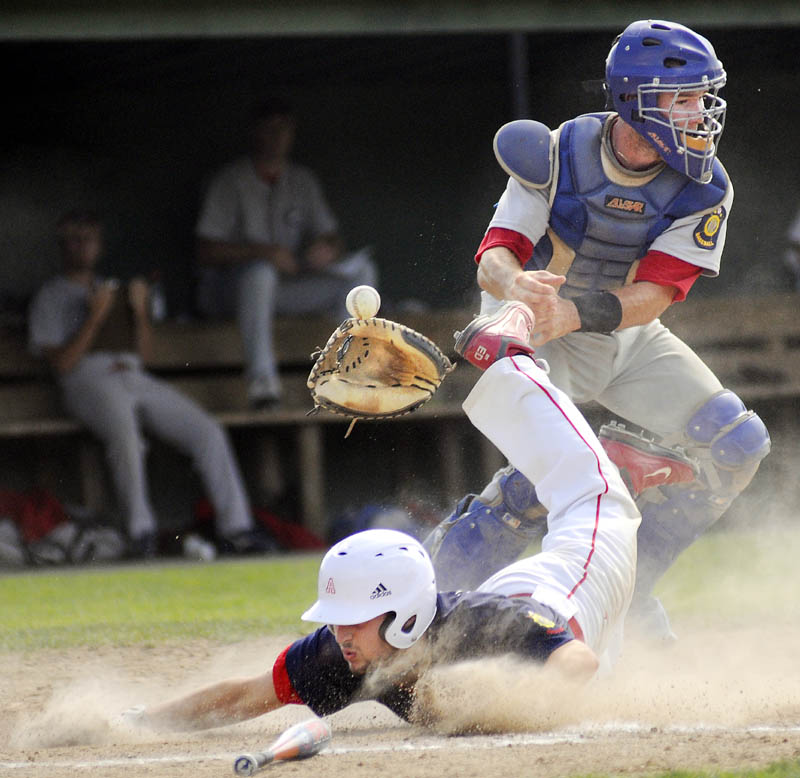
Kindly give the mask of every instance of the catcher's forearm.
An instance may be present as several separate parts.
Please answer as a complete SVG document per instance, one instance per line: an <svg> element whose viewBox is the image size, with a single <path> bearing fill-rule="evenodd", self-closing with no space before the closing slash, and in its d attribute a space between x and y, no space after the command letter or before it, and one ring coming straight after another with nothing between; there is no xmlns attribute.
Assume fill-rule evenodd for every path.
<svg viewBox="0 0 800 778"><path fill-rule="evenodd" d="M477 280L480 287L498 300L514 299L513 294L514 280L524 272L516 256L507 248L500 246L495 246L483 252L477 271Z"/></svg>
<svg viewBox="0 0 800 778"><path fill-rule="evenodd" d="M649 323L660 316L670 305L676 293L675 287L656 284L652 282L642 281L617 289L613 292L620 300L622 307L622 319L616 330Z"/></svg>

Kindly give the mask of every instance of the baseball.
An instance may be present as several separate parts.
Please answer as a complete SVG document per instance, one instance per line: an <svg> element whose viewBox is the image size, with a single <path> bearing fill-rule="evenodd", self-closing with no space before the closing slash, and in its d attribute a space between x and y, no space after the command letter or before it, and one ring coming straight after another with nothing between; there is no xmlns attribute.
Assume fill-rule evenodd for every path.
<svg viewBox="0 0 800 778"><path fill-rule="evenodd" d="M350 290L346 298L346 309L351 316L358 319L368 319L374 317L377 313L381 303L381 299L377 290L371 286L367 285L359 285Z"/></svg>

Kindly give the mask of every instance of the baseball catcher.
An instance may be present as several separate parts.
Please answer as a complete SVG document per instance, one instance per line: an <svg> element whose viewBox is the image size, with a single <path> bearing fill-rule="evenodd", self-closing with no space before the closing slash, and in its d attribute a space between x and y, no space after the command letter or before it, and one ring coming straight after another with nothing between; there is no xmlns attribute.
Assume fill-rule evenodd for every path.
<svg viewBox="0 0 800 778"><path fill-rule="evenodd" d="M409 327L386 319L373 317L365 319L349 318L336 328L324 347L311 356L315 359L307 383L317 412L320 408L358 420L387 418L410 413L432 397L445 377L455 367L432 341Z"/></svg>

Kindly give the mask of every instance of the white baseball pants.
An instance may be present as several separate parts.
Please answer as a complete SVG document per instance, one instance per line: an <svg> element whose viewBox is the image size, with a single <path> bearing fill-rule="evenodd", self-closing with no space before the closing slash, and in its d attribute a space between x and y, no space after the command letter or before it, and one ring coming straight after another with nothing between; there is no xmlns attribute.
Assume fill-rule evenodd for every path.
<svg viewBox="0 0 800 778"><path fill-rule="evenodd" d="M641 517L622 479L584 417L564 392L555 387L546 373L530 357L518 356L499 360L484 373L462 405L471 421L536 487L538 497L548 510L548 529L539 554L515 562L489 578L478 588L511 596L532 596L578 624L578 635L601 657L609 648L616 653L621 645L623 623L633 592L636 562L636 535Z"/></svg>

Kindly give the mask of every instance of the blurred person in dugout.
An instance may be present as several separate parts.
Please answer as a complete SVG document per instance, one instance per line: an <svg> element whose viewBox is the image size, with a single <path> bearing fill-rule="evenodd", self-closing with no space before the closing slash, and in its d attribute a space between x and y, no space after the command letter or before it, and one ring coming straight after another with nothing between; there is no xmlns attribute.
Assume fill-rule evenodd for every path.
<svg viewBox="0 0 800 778"><path fill-rule="evenodd" d="M337 220L328 204L315 173L291 160L296 125L293 108L288 101L277 97L264 102L251 113L249 128L250 153L226 165L214 176L207 190L196 227L197 258L199 273L196 305L202 316L237 319L245 352L249 404L255 408L268 408L280 403L281 384L276 361L273 328L274 315L329 312L346 318L344 303L347 292L357 284L376 285L377 272L368 247L344 256Z"/></svg>
<svg viewBox="0 0 800 778"><path fill-rule="evenodd" d="M121 510L125 513L131 558L150 558L157 554L157 520L148 497L145 431L189 456L215 509L215 534L222 553L257 553L275 549L268 535L254 525L248 498L227 434L203 408L142 368L152 354L152 332L148 305L149 287L142 278L134 278L125 285L96 273L96 266L103 253L102 221L90 211L74 210L61 217L57 229L63 271L45 283L33 299L29 313L29 350L48 361L60 389L65 410L91 430L102 442Z"/></svg>

